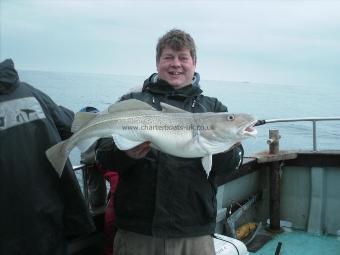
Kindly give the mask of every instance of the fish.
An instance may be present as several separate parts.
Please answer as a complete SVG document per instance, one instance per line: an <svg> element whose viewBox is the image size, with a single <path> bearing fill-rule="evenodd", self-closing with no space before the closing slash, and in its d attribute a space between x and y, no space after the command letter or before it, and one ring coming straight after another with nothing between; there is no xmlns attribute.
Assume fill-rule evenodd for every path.
<svg viewBox="0 0 340 255"><path fill-rule="evenodd" d="M149 142L151 147L165 153L175 156L185 158L202 158L202 165L208 178L212 165L212 155L226 151L235 144L249 137L256 137L257 131L254 126L258 122L256 118L249 114L243 113L214 112L194 113L188 112L184 110L161 102L161 111L157 110L150 105L137 99L130 99L115 103L108 107L105 111L97 113L85 112L80 112L76 113L71 130L74 134L67 139L58 143L46 150L45 154L60 177L71 151L77 146L82 153L88 150L91 145L101 138L112 137L118 149L123 151L131 149L145 142Z"/></svg>

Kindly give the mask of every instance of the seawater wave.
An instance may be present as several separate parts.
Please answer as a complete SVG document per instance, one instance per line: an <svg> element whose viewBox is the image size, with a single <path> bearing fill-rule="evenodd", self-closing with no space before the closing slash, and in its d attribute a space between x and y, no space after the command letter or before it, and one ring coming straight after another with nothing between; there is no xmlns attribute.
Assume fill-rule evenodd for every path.
<svg viewBox="0 0 340 255"><path fill-rule="evenodd" d="M259 119L297 118L308 117L340 117L340 101L337 97L340 93L340 87L335 84L302 85L263 84L259 83L201 80L201 86L205 95L215 97L228 107L229 112L243 112L253 114ZM147 77L97 74L62 73L56 72L30 71L19 71L21 80L27 82L48 94L56 103L77 111L86 106L93 106L102 110L118 100L124 94L141 87ZM251 138L243 142L247 156L254 153L268 149L267 141L269 129L279 129L281 136L280 149L312 149L312 122L294 122L292 123L273 123L258 127L258 136L255 140ZM340 121L326 121L317 123L317 131L318 137L317 141L318 149L340 149ZM71 161L78 165L79 157L76 152L71 154Z"/></svg>

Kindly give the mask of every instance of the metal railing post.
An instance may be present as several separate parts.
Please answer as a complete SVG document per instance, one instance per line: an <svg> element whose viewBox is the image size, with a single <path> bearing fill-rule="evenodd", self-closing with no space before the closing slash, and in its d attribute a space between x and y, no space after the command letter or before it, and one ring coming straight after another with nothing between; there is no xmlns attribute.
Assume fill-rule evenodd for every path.
<svg viewBox="0 0 340 255"><path fill-rule="evenodd" d="M317 144L316 129L316 120L311 121L313 122L313 151L317 151Z"/></svg>

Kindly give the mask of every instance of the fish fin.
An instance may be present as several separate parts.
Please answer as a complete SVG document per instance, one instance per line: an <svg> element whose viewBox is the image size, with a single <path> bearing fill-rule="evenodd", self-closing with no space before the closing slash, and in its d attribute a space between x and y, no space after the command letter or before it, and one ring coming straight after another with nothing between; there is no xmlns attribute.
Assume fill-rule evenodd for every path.
<svg viewBox="0 0 340 255"><path fill-rule="evenodd" d="M130 100L126 100L115 103L108 107L108 112L131 111L132 110L155 110L156 112L156 109L146 103L136 99L128 99Z"/></svg>
<svg viewBox="0 0 340 255"><path fill-rule="evenodd" d="M133 141L126 138L122 136L118 135L112 135L113 138L116 145L119 150L128 150L133 148L139 145L145 141Z"/></svg>
<svg viewBox="0 0 340 255"><path fill-rule="evenodd" d="M72 124L71 130L74 134L76 132L83 126L96 117L99 114L88 112L77 112L75 115L75 116L74 120Z"/></svg>
<svg viewBox="0 0 340 255"><path fill-rule="evenodd" d="M69 152L64 149L63 150L64 144L67 140L64 141L60 142L46 150L45 155L46 153L47 158L50 162L56 171L59 176L60 178L69 155Z"/></svg>
<svg viewBox="0 0 340 255"><path fill-rule="evenodd" d="M205 171L207 175L207 179L209 176L209 174L211 170L212 166L212 154L209 155L202 158L202 164Z"/></svg>
<svg viewBox="0 0 340 255"><path fill-rule="evenodd" d="M164 103L161 102L160 104L162 108L162 112L167 113L188 113L188 111L186 111L177 107Z"/></svg>
<svg viewBox="0 0 340 255"><path fill-rule="evenodd" d="M88 150L91 146L92 145L100 138L98 137L92 137L81 141L76 144L77 148L82 152L84 152Z"/></svg>

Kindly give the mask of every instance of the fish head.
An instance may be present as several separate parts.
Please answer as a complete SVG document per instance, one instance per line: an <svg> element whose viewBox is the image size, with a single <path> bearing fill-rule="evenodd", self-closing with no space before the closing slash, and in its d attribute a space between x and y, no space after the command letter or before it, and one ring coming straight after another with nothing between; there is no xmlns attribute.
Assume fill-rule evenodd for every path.
<svg viewBox="0 0 340 255"><path fill-rule="evenodd" d="M254 125L256 124L257 120L255 117L249 114L241 113L218 113L217 118L215 118L211 126L211 130L215 139L222 141L238 142L246 138L250 137L254 137L257 135L257 131Z"/></svg>

